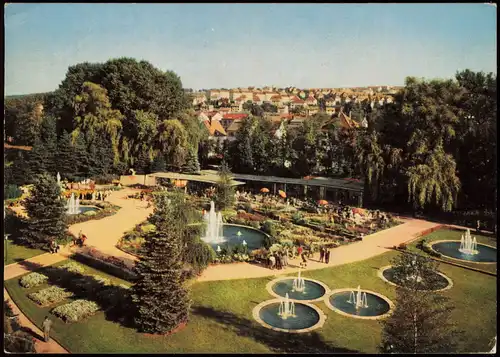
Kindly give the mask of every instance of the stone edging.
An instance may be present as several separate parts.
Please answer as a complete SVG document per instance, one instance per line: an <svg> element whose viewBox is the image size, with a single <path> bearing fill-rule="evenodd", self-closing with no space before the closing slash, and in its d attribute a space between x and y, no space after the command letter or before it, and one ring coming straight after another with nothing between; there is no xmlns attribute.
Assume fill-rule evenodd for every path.
<svg viewBox="0 0 500 357"><path fill-rule="evenodd" d="M325 284L317 280L306 278L305 277L302 279L313 282L321 286L325 289L325 294L322 295L322 296L315 299L303 300L289 298L290 301L298 302L300 303L305 302L309 303L322 301L324 298L324 296L330 293L330 291L329 287ZM281 296L274 292L272 288L274 284L275 284L280 281L285 280L290 280L295 278L297 276L288 276L286 277L279 277L269 282L266 286L266 290L273 296L277 298L283 298L285 297Z"/></svg>
<svg viewBox="0 0 500 357"><path fill-rule="evenodd" d="M460 243L462 241L458 240L436 240L438 241L433 241L429 243L430 249L435 252L441 254L442 257L453 260L475 264L497 264L497 262L483 262L471 261L462 259L454 258L450 256L441 253L435 250L434 251L433 245L444 242L456 242ZM497 247L481 243L478 243L478 245L481 245L489 247L494 249L497 250Z"/></svg>
<svg viewBox="0 0 500 357"><path fill-rule="evenodd" d="M448 285L444 288L436 290L425 290L423 289L418 291L436 292L439 292L451 289L453 286L453 281L448 277L444 274L440 272L435 272L446 279L448 283ZM383 274L384 271L394 266L392 265L388 265L379 269L377 273L378 277L385 281L385 282L390 284L394 286L401 287L403 287L385 278Z"/></svg>
<svg viewBox="0 0 500 357"><path fill-rule="evenodd" d="M317 312L319 316L319 321L314 325L310 327L303 329L298 330L290 329L283 329L274 327L268 324L261 319L259 313L262 308L269 305L276 303L280 303L283 299L273 299L262 302L255 307L252 312L253 318L261 325L266 328L276 331L280 332L293 333L306 333L311 331L322 327L326 321L326 316L321 309L312 304L304 302L300 302L296 300L291 300L296 304L300 303L311 308Z"/></svg>
<svg viewBox="0 0 500 357"><path fill-rule="evenodd" d="M267 233L262 231L262 230L249 226L245 225L237 224L223 222L223 225L227 225L231 226L242 227L247 229L254 230L260 233L266 235L264 236L271 237Z"/></svg>
<svg viewBox="0 0 500 357"><path fill-rule="evenodd" d="M344 312L337 308L332 305L330 301L330 297L338 293L348 291L353 291L357 288L344 288L342 289L336 289L325 295L324 300L325 305L332 310L342 315L347 317L368 320L376 320L385 318L391 314L395 306L393 302L384 295L368 290L363 289L360 291L372 294L381 298L386 301L389 305L389 311L384 314L376 316L361 316L349 314Z"/></svg>

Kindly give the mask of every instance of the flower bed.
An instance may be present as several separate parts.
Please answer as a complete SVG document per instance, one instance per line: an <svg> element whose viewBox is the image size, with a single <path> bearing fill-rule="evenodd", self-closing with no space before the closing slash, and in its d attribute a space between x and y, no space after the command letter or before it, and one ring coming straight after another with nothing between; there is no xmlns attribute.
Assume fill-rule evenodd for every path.
<svg viewBox="0 0 500 357"><path fill-rule="evenodd" d="M108 286L106 285L111 285L111 283L110 279L102 277L103 276L97 275L92 275L93 278L98 282L102 284Z"/></svg>
<svg viewBox="0 0 500 357"><path fill-rule="evenodd" d="M92 315L99 311L99 305L92 301L80 299L67 304L62 305L57 307L52 310L52 313L60 318L65 322L76 322L81 320L84 318Z"/></svg>
<svg viewBox="0 0 500 357"><path fill-rule="evenodd" d="M30 288L38 286L47 282L48 281L48 277L46 275L34 272L24 276L20 279L20 285L25 288Z"/></svg>
<svg viewBox="0 0 500 357"><path fill-rule="evenodd" d="M29 294L28 297L36 303L41 306L47 306L61 301L69 297L73 296L73 293L66 290L57 286L52 286L34 293Z"/></svg>
<svg viewBox="0 0 500 357"><path fill-rule="evenodd" d="M65 269L70 272L83 274L85 271L84 267L79 264L73 262L69 262L69 263L63 265L59 268Z"/></svg>

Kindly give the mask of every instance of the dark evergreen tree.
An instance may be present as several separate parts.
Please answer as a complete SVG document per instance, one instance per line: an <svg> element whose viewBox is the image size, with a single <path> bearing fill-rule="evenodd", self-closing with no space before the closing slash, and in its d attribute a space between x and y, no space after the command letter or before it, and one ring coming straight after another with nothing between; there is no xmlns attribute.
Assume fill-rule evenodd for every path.
<svg viewBox="0 0 500 357"><path fill-rule="evenodd" d="M47 172L47 165L48 157L46 147L42 140L39 138L37 138L28 156L28 164L34 176L42 174Z"/></svg>
<svg viewBox="0 0 500 357"><path fill-rule="evenodd" d="M215 196L215 201L216 207L220 210L227 208L232 206L234 202L234 188L231 184L232 178L229 169L225 160L222 161L221 167L219 171L219 180L216 187Z"/></svg>
<svg viewBox="0 0 500 357"><path fill-rule="evenodd" d="M138 279L132 288L131 295L134 306L134 312L135 324L140 331L150 333L168 333L183 323L187 323L190 303L182 275L183 264L181 259L181 255L184 230L182 216L184 210L185 200L184 195L171 196L169 200L166 195L162 193L155 196L155 211L150 220L157 227L155 231L146 235L140 259L136 265L135 269Z"/></svg>
<svg viewBox="0 0 500 357"><path fill-rule="evenodd" d="M183 172L188 173L198 173L200 170L200 165L198 160L198 156L194 149L190 149L188 152L185 165L183 167Z"/></svg>
<svg viewBox="0 0 500 357"><path fill-rule="evenodd" d="M29 160L26 159L30 153L22 150L18 150L16 154L12 164L10 167L11 174L10 179L11 183L21 186L32 182L33 178L33 172L30 165Z"/></svg>
<svg viewBox="0 0 500 357"><path fill-rule="evenodd" d="M71 180L74 176L77 171L76 159L75 150L72 144L70 134L66 131L64 131L61 136L59 140L58 145L57 169L63 179L67 179Z"/></svg>
<svg viewBox="0 0 500 357"><path fill-rule="evenodd" d="M157 154L154 158L153 162L152 163L151 172L162 172L166 171L166 163L164 158L163 155L159 154Z"/></svg>
<svg viewBox="0 0 500 357"><path fill-rule="evenodd" d="M47 172L55 175L57 171L57 159L58 161L57 152L57 136L56 119L51 116L45 116L42 121L40 135L41 133L41 139L44 145L46 158L45 167Z"/></svg>
<svg viewBox="0 0 500 357"><path fill-rule="evenodd" d="M52 175L46 173L36 177L35 183L30 196L26 199L24 204L28 217L27 225L23 230L20 240L28 246L39 248L47 248L52 238L61 239L64 237L67 227L65 219L65 203L61 195L61 190L57 183L56 178Z"/></svg>
<svg viewBox="0 0 500 357"><path fill-rule="evenodd" d="M75 178L82 179L88 177L90 173L90 163L86 140L82 134L79 134L76 139L74 144L75 156L75 166L76 170L75 174Z"/></svg>
<svg viewBox="0 0 500 357"><path fill-rule="evenodd" d="M139 155L134 164L134 168L135 168L137 174L148 174L150 173L151 163L149 154L145 148L140 151Z"/></svg>
<svg viewBox="0 0 500 357"><path fill-rule="evenodd" d="M114 156L111 140L108 136L103 138L101 136L98 140L99 144L97 146L98 157L100 158L101 163L100 163L102 170L102 175L106 175L110 174L113 170Z"/></svg>

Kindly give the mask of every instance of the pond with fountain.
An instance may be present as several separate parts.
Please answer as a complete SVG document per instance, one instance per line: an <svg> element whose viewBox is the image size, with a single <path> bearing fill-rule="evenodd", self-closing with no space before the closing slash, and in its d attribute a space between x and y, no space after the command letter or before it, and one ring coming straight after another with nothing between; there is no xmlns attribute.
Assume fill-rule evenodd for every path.
<svg viewBox="0 0 500 357"><path fill-rule="evenodd" d="M206 230L202 240L211 245L214 250L220 251L220 247L226 245L233 246L243 244L250 250L257 249L261 247L266 234L256 229L250 227L223 223L221 212L216 212L213 200L210 205L210 211L204 215L204 219L207 224Z"/></svg>
<svg viewBox="0 0 500 357"><path fill-rule="evenodd" d="M453 259L479 263L497 263L497 252L496 248L488 245L477 243L476 238L471 236L469 228L461 237L461 241L436 241L431 244L431 248L435 251L449 258Z"/></svg>
<svg viewBox="0 0 500 357"><path fill-rule="evenodd" d="M394 304L386 297L380 294L366 290L362 290L359 285L356 289L338 289L333 291L325 300L326 305L331 309L343 315L356 318L375 319L386 317L390 312Z"/></svg>
<svg viewBox="0 0 500 357"><path fill-rule="evenodd" d="M288 296L292 299L310 302L320 300L329 290L326 285L319 281L301 277L301 272L299 269L298 276L294 278L292 277L278 278L268 283L267 288L269 293L277 297L283 297Z"/></svg>
<svg viewBox="0 0 500 357"><path fill-rule="evenodd" d="M99 210L100 209L94 206L84 206L80 205L80 201L79 198L75 198L75 197L74 193L72 193L70 198L68 199L66 207L67 209L66 214L71 215L82 214L86 212Z"/></svg>

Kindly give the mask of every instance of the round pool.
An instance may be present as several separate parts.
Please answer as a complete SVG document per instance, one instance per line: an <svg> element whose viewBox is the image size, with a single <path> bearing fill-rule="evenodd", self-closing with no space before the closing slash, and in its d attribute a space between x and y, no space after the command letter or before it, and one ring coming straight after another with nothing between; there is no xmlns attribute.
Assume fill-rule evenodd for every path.
<svg viewBox="0 0 500 357"><path fill-rule="evenodd" d="M445 275L439 272L432 272L421 277L421 280L418 280L417 289L421 290L432 291L438 291L445 290L451 288L453 284L451 280ZM381 269L379 276L384 280L394 285L398 286L402 285L398 278L396 269L392 266L388 266Z"/></svg>
<svg viewBox="0 0 500 357"><path fill-rule="evenodd" d="M323 284L309 279L304 278L304 287L303 291L297 291L294 287L294 277L289 277L287 278L278 278L277 281L271 282L270 292L277 297L285 297L286 294L288 294L289 298L293 300L300 300L311 301L320 299L324 296L327 291L327 287Z"/></svg>
<svg viewBox="0 0 500 357"><path fill-rule="evenodd" d="M93 211L97 211L100 209L94 206L79 206L79 213L76 214L82 214L86 212ZM67 213L66 211L66 214L72 215L74 214Z"/></svg>
<svg viewBox="0 0 500 357"><path fill-rule="evenodd" d="M326 317L322 311L317 307L313 305L301 302L293 302L294 306L294 315L284 318L279 314L280 310L280 299L274 299L262 303L255 307L253 314L254 318L262 325L267 328L282 332L297 333L307 332L320 327L324 324Z"/></svg>
<svg viewBox="0 0 500 357"><path fill-rule="evenodd" d="M377 293L365 290L361 290L363 294L366 293L366 305L364 304L357 309L353 301L352 294L353 290L356 296L358 291L355 289L340 289L334 291L325 301L327 306L333 310L343 315L356 318L367 319L378 319L388 315L393 305L389 299Z"/></svg>
<svg viewBox="0 0 500 357"><path fill-rule="evenodd" d="M244 226L228 224L223 224L223 234L225 241L221 243L206 242L211 245L215 251L219 245L222 249L224 245L234 246L242 244L244 240L247 244L248 251L261 248L263 241L266 236L265 233L253 228ZM239 236L238 231L240 234Z"/></svg>
<svg viewBox="0 0 500 357"><path fill-rule="evenodd" d="M464 261L480 263L497 263L497 248L478 243L477 246L478 254L466 254L459 251L461 243L460 241L438 241L431 244L431 248L435 251L440 253L444 256L450 258Z"/></svg>

